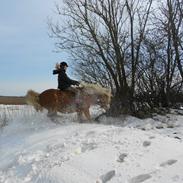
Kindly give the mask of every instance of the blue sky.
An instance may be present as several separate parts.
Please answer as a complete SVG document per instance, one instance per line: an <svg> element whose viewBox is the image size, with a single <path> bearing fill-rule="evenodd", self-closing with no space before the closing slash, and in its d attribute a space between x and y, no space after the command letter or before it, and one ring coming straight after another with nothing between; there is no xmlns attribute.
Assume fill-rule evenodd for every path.
<svg viewBox="0 0 183 183"><path fill-rule="evenodd" d="M67 61L66 56L62 53L54 53L54 40L49 38L48 34L47 17L55 17L54 8L55 0L29 0L31 1L23 0L1 0L0 13L0 95L25 95L28 89L32 89L36 91L40 92L48 88L57 88L57 80L56 76L52 75L52 71L56 62L60 62L62 60ZM70 67L69 69L70 73L71 73Z"/></svg>

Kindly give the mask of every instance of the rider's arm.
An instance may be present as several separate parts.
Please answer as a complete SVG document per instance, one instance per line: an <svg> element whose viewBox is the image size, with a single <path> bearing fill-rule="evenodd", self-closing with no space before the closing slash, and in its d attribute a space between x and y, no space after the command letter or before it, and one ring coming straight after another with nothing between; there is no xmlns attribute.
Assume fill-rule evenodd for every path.
<svg viewBox="0 0 183 183"><path fill-rule="evenodd" d="M78 81L70 79L65 72L63 75L63 77L65 81L66 82L71 85L79 85L80 83Z"/></svg>
<svg viewBox="0 0 183 183"><path fill-rule="evenodd" d="M59 70L53 70L53 73L54 75L59 73Z"/></svg>

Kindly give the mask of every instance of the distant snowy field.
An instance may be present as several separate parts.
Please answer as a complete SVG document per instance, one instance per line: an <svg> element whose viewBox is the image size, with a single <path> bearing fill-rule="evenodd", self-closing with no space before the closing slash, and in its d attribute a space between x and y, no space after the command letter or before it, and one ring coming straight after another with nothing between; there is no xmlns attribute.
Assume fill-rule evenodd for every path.
<svg viewBox="0 0 183 183"><path fill-rule="evenodd" d="M32 107L26 106L8 106L0 105L0 183L106 183L179 183L183 183L183 116L174 113L163 116L154 115L153 118L142 120L129 116L125 116L118 118L101 118L100 123L78 123L75 114L63 115L59 118L59 123L52 123L46 116L46 110L43 114L35 112ZM98 108L93 108L91 113L95 116L101 112Z"/></svg>

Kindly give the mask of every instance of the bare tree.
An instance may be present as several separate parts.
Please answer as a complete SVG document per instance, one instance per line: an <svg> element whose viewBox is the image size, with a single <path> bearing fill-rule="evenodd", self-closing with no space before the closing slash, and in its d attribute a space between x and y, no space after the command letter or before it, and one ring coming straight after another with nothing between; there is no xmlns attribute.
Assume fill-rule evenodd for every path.
<svg viewBox="0 0 183 183"><path fill-rule="evenodd" d="M152 0L151 0L148 2L144 2L143 9L145 13L141 13L142 9L142 7L139 7L139 4L143 2L139 1L132 1L126 0L126 4L127 10L129 16L130 26L130 37L131 41L130 42L131 50L130 55L131 53L131 87L132 97L135 89L136 78L137 68L139 64L139 57L142 41L144 40L145 30L147 26L147 22L149 17L150 11L152 4ZM138 32L134 30L134 27L139 29ZM137 18L136 16L137 13Z"/></svg>
<svg viewBox="0 0 183 183"><path fill-rule="evenodd" d="M136 86L137 74L138 69L142 42L144 38L152 4L152 0L143 0L143 6L141 1L137 0L90 0L65 0L64 3L65 7L65 11L57 5L56 6L58 14L65 16L67 22L65 26L58 24L50 24L52 35L58 39L57 48L62 49L69 50L78 65L78 70L84 80L99 82L104 85L110 86L115 91L113 101L111 107L112 114L118 114L124 112L130 112L133 108L133 98Z"/></svg>
<svg viewBox="0 0 183 183"><path fill-rule="evenodd" d="M163 10L167 12L168 28L170 34L168 35L171 37L173 44L173 45L175 52L175 57L180 74L183 80L183 70L181 54L180 50L182 46L182 37L183 19L181 15L182 13L182 6L183 2L177 1L179 0L174 1L170 0L167 0L167 9Z"/></svg>
<svg viewBox="0 0 183 183"><path fill-rule="evenodd" d="M137 80L138 85L137 89L138 93L142 93L141 95L141 99L144 104L145 100L152 108L161 106L166 107L172 105L173 99L176 94L179 93L182 88L182 78L181 74L182 64L182 29L180 28L182 24L180 9L180 1L171 1L167 0L167 1L160 4L156 11L152 20L151 30L145 36L142 42L142 56L140 59L139 72L137 72L139 80Z"/></svg>

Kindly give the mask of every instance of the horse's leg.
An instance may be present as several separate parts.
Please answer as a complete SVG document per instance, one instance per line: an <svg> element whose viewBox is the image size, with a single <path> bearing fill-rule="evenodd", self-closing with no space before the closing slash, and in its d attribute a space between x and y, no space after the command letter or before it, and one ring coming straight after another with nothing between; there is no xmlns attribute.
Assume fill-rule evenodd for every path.
<svg viewBox="0 0 183 183"><path fill-rule="evenodd" d="M77 110L77 115L79 122L83 122L82 113L83 113L80 109L78 112Z"/></svg>
<svg viewBox="0 0 183 183"><path fill-rule="evenodd" d="M57 111L52 109L49 109L47 115L51 121L55 122L53 123L58 123L57 115Z"/></svg>
<svg viewBox="0 0 183 183"><path fill-rule="evenodd" d="M49 108L47 115L49 117L53 117L57 115L57 112L53 110L50 110Z"/></svg>
<svg viewBox="0 0 183 183"><path fill-rule="evenodd" d="M89 108L86 108L86 110L85 108L83 112L84 114L87 119L87 120L91 121L91 117L90 113Z"/></svg>
<svg viewBox="0 0 183 183"><path fill-rule="evenodd" d="M55 114L51 116L49 116L49 118L52 122L56 124L60 124L60 121L57 115Z"/></svg>

